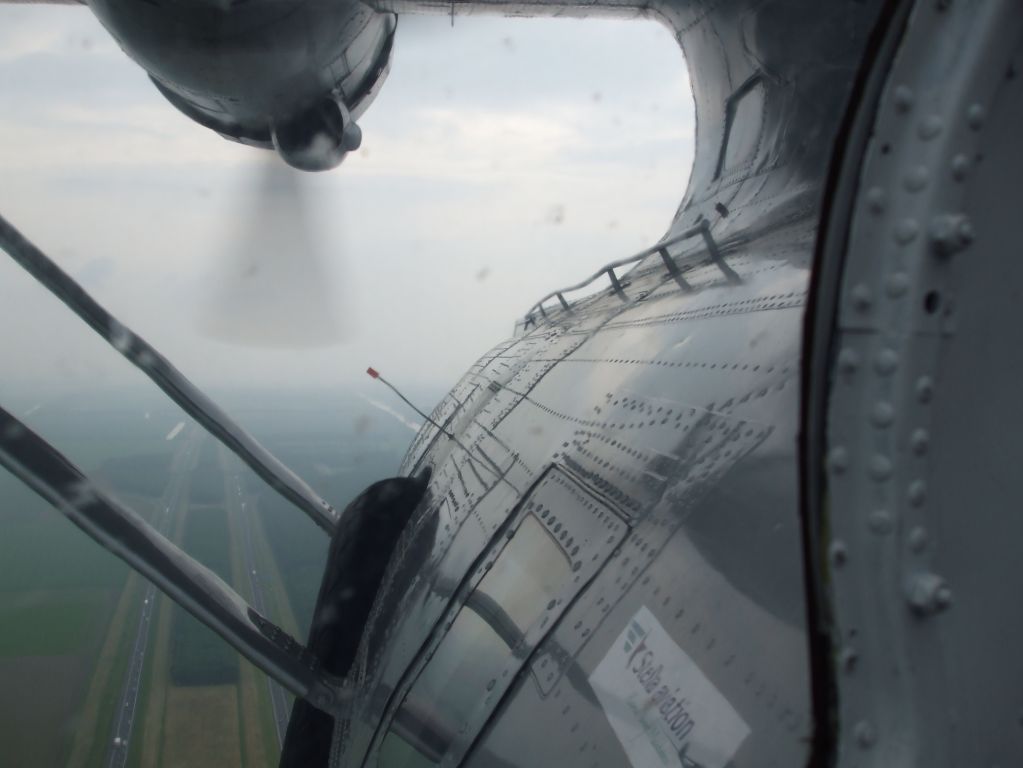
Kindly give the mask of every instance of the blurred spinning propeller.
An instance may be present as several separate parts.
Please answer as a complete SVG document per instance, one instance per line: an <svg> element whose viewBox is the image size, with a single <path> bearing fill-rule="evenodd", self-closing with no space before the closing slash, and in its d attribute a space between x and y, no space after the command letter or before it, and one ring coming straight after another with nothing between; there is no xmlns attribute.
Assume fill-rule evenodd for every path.
<svg viewBox="0 0 1023 768"><path fill-rule="evenodd" d="M222 260L201 318L201 329L208 336L225 342L253 347L305 348L335 345L343 340L336 296L332 289L331 274L341 270L330 268L324 250L328 229L319 225L311 192L311 176L287 166L275 154L261 153L263 157L247 212L237 221L241 234L237 248Z"/></svg>

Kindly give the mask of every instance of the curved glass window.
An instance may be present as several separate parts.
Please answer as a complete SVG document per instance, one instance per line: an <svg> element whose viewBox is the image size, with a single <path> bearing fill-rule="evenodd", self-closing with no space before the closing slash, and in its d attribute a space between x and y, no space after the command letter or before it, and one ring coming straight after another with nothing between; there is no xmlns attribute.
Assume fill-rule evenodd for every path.
<svg viewBox="0 0 1023 768"><path fill-rule="evenodd" d="M391 729L381 745L377 764L391 768L414 768L438 764L457 734L464 732L481 701L531 652L535 640L527 637L530 628L546 623L545 614L555 608L572 574L572 564L554 536L531 514L524 518L512 539L457 615L443 642L423 669L392 722Z"/></svg>

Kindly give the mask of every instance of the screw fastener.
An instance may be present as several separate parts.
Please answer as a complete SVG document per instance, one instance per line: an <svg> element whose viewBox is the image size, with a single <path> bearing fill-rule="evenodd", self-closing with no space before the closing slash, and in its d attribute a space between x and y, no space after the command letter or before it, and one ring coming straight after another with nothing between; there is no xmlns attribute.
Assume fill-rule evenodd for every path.
<svg viewBox="0 0 1023 768"><path fill-rule="evenodd" d="M837 446L829 452L828 459L828 463L832 471L839 474L843 472L848 468L849 460L849 456L847 450L841 446Z"/></svg>
<svg viewBox="0 0 1023 768"><path fill-rule="evenodd" d="M850 348L844 348L839 353L837 362L840 370L847 374L851 374L855 372L859 366L859 356L856 351Z"/></svg>
<svg viewBox="0 0 1023 768"><path fill-rule="evenodd" d="M909 532L908 539L908 544L912 552L919 554L925 550L929 541L929 536L923 527L916 526Z"/></svg>
<svg viewBox="0 0 1023 768"><path fill-rule="evenodd" d="M840 662L842 668L847 674L851 674L854 670L858 661L858 653L852 646L847 646L841 651Z"/></svg>
<svg viewBox="0 0 1023 768"><path fill-rule="evenodd" d="M909 285L909 280L907 274L900 271L890 275L886 282L886 292L892 298L898 298L902 296L908 291Z"/></svg>
<svg viewBox="0 0 1023 768"><path fill-rule="evenodd" d="M905 595L908 603L913 612L922 617L933 615L946 609L951 605L952 595L951 591L942 577L936 574L928 572L921 572L908 577L905 586Z"/></svg>
<svg viewBox="0 0 1023 768"><path fill-rule="evenodd" d="M969 172L970 162L968 158L965 154L959 153L952 158L951 166L953 178L957 181L963 181Z"/></svg>
<svg viewBox="0 0 1023 768"><path fill-rule="evenodd" d="M914 95L912 90L908 87L904 85L899 85L894 92L894 103L897 111L903 113L907 112L912 108L914 101Z"/></svg>
<svg viewBox="0 0 1023 768"><path fill-rule="evenodd" d="M879 401L874 406L871 413L871 420L874 425L879 428L884 428L889 426L894 422L895 412L893 406L888 401Z"/></svg>
<svg viewBox="0 0 1023 768"><path fill-rule="evenodd" d="M892 374L898 366L898 355L892 348L884 348L878 354L875 360L875 370L880 375L886 376Z"/></svg>
<svg viewBox="0 0 1023 768"><path fill-rule="evenodd" d="M939 256L948 257L960 252L973 242L975 235L973 228L967 217L962 214L941 214L932 220L930 228L930 235L931 243L935 251Z"/></svg>
<svg viewBox="0 0 1023 768"><path fill-rule="evenodd" d="M867 721L863 720L858 722L854 727L854 735L857 742L861 748L866 749L872 747L876 740L876 734L872 725Z"/></svg>
<svg viewBox="0 0 1023 768"><path fill-rule="evenodd" d="M840 541L834 541L830 547L830 554L831 560L835 567L841 567L847 562L848 556L848 552L845 544Z"/></svg>
<svg viewBox="0 0 1023 768"><path fill-rule="evenodd" d="M930 438L928 431L922 428L914 431L910 437L910 445L914 455L921 456L925 455L928 449Z"/></svg>
<svg viewBox="0 0 1023 768"><path fill-rule="evenodd" d="M986 111L983 106L978 103L973 103L967 110L966 116L968 126L973 130L978 130L982 127L986 117Z"/></svg>
<svg viewBox="0 0 1023 768"><path fill-rule="evenodd" d="M861 312L866 312L871 308L872 300L871 290L866 284L860 283L852 289L851 296L854 307Z"/></svg>
<svg viewBox="0 0 1023 768"><path fill-rule="evenodd" d="M870 530L879 535L886 535L892 532L894 524L890 514L885 510L876 510L870 514L868 522Z"/></svg>
<svg viewBox="0 0 1023 768"><path fill-rule="evenodd" d="M921 376L916 383L916 391L918 402L925 404L930 402L934 393L934 383L932 378L928 376Z"/></svg>
<svg viewBox="0 0 1023 768"><path fill-rule="evenodd" d="M913 241L916 237L919 231L919 226L916 220L911 218L905 218L897 223L894 230L894 238L897 243L901 245L905 245Z"/></svg>
<svg viewBox="0 0 1023 768"><path fill-rule="evenodd" d="M943 126L942 119L936 115L927 115L920 123L918 129L918 134L921 139L925 141L931 140L941 133Z"/></svg>
<svg viewBox="0 0 1023 768"><path fill-rule="evenodd" d="M875 214L879 214L884 211L886 204L886 196L884 190L879 187L873 187L867 192L866 197L868 208Z"/></svg>

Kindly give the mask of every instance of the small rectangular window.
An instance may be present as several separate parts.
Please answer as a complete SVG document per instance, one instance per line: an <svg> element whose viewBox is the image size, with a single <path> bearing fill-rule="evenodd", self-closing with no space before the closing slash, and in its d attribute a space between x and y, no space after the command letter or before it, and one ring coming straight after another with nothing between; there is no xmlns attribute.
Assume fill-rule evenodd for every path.
<svg viewBox="0 0 1023 768"><path fill-rule="evenodd" d="M541 640L627 529L623 523L559 471L551 471L522 509L520 521L498 556L477 570L478 583L461 603L441 641L421 659L418 674L394 715L377 753L377 765L383 768L432 768L450 753L462 754ZM495 546L507 539L502 534Z"/></svg>
<svg viewBox="0 0 1023 768"><path fill-rule="evenodd" d="M378 764L398 768L434 765L446 751L454 735L465 730L479 703L513 664L517 652L521 655L528 652L526 634L553 606L571 575L571 564L556 540L531 514L522 521L510 542L459 612L445 638L423 670L394 719L391 730L382 745Z"/></svg>

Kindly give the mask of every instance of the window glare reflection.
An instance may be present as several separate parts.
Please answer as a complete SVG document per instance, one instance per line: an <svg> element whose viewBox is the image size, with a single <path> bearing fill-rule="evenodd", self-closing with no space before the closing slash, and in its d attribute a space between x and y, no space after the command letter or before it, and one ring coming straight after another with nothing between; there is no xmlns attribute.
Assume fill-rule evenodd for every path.
<svg viewBox="0 0 1023 768"><path fill-rule="evenodd" d="M507 674L515 653L523 661L531 649L524 646L525 635L563 590L571 574L571 565L558 544L541 524L531 515L524 518L514 536L488 573L457 615L451 627L407 696L380 748L377 764L383 768L416 768L438 764L458 732L464 731L476 707L502 674Z"/></svg>
<svg viewBox="0 0 1023 768"><path fill-rule="evenodd" d="M523 520L514 538L477 590L494 599L512 619L523 633L544 613L549 602L559 594L571 576L571 565L560 548L543 525L530 515Z"/></svg>

